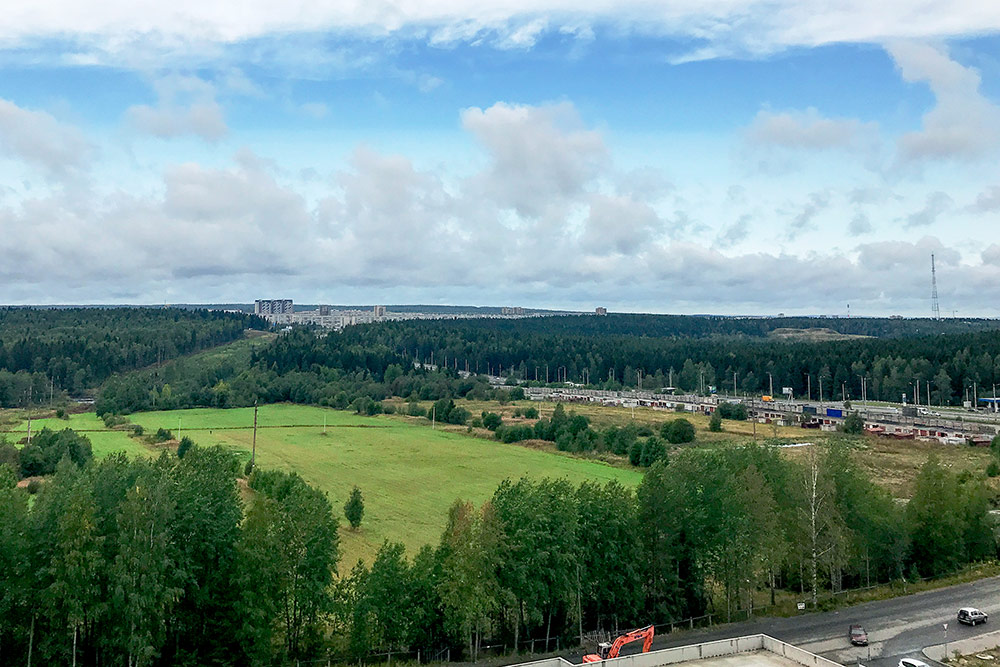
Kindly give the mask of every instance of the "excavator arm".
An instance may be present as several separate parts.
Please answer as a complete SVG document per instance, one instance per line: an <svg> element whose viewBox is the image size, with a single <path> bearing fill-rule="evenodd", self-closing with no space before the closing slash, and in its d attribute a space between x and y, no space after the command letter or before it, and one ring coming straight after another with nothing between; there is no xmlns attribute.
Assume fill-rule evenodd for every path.
<svg viewBox="0 0 1000 667"><path fill-rule="evenodd" d="M617 658L623 646L629 643L644 639L642 651L644 653L650 650L654 635L654 627L651 625L643 628L628 632L616 638L614 642L610 644L603 644L599 646L599 654L588 654L583 657L583 663L598 662L604 660Z"/></svg>

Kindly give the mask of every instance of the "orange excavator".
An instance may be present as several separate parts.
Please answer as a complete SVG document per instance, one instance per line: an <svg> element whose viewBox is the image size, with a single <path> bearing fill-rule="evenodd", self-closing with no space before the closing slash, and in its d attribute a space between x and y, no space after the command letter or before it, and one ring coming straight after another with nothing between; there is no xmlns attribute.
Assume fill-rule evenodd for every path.
<svg viewBox="0 0 1000 667"><path fill-rule="evenodd" d="M643 654L650 650L654 635L654 627L650 625L643 628L628 632L618 637L611 643L603 642L598 645L598 653L585 655L583 657L583 663L590 663L617 658L623 646L627 644L641 639L644 640L642 650Z"/></svg>

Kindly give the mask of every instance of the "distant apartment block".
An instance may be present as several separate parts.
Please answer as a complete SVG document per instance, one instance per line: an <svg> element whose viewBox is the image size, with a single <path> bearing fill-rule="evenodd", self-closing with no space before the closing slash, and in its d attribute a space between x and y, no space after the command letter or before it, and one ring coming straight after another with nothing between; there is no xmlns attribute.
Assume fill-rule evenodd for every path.
<svg viewBox="0 0 1000 667"><path fill-rule="evenodd" d="M501 316L525 316L525 311L523 307L501 307Z"/></svg>
<svg viewBox="0 0 1000 667"><path fill-rule="evenodd" d="M292 299L257 299L255 303L254 313L258 315L271 315L292 314L294 311Z"/></svg>
<svg viewBox="0 0 1000 667"><path fill-rule="evenodd" d="M603 307L597 307L595 310L595 314L598 316L606 316L608 313L607 308Z"/></svg>
<svg viewBox="0 0 1000 667"><path fill-rule="evenodd" d="M386 315L386 307L383 305L377 305L373 307L373 314L375 318L384 318Z"/></svg>

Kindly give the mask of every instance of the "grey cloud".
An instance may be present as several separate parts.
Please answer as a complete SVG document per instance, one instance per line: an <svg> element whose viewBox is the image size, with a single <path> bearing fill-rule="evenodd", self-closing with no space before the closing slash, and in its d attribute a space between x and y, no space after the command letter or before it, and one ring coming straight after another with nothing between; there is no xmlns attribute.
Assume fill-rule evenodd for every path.
<svg viewBox="0 0 1000 667"><path fill-rule="evenodd" d="M873 231L872 225L867 215L861 212L857 212L848 225L848 233L853 236L858 236L870 233Z"/></svg>
<svg viewBox="0 0 1000 667"><path fill-rule="evenodd" d="M974 213L987 213L1000 210L1000 186L992 186L978 195L975 202L966 209Z"/></svg>
<svg viewBox="0 0 1000 667"><path fill-rule="evenodd" d="M926 202L923 208L907 216L904 226L908 228L927 226L933 224L941 215L952 207L953 201L951 197L945 193L940 191L936 191L928 195Z"/></svg>
<svg viewBox="0 0 1000 667"><path fill-rule="evenodd" d="M486 149L491 159L490 169L478 181L483 194L502 208L513 208L523 216L538 217L554 202L558 204L585 191L587 185L607 166L608 153L602 138L597 132L584 129L574 108L567 103L538 107L519 106L498 103L487 109L472 108L461 112L462 124Z"/></svg>
<svg viewBox="0 0 1000 667"><path fill-rule="evenodd" d="M731 224L727 226L717 235L715 243L719 248L730 248L745 240L749 235L749 224L752 218L749 214L744 214Z"/></svg>
<svg viewBox="0 0 1000 667"><path fill-rule="evenodd" d="M827 150L832 149L855 150L870 150L877 138L877 125L873 123L863 123L856 119L834 119L822 117L815 108L810 108L803 112L781 112L777 113L765 110L760 111L746 131L746 138L752 144L798 150Z"/></svg>
<svg viewBox="0 0 1000 667"><path fill-rule="evenodd" d="M814 228L814 218L830 206L830 197L828 193L822 192L818 192L810 194L807 201L793 218L789 224L787 231L787 235L789 239L793 239L803 232Z"/></svg>
<svg viewBox="0 0 1000 667"><path fill-rule="evenodd" d="M994 243L981 252L981 259L984 264L1000 267L1000 245Z"/></svg>
<svg viewBox="0 0 1000 667"><path fill-rule="evenodd" d="M0 149L9 154L27 163L42 169L49 177L61 179L86 167L94 151L93 147L76 128L60 122L46 112L23 109L9 101L0 98Z"/></svg>
<svg viewBox="0 0 1000 667"><path fill-rule="evenodd" d="M597 254L617 253L629 255L633 255L641 251L663 227L663 222L653 209L647 204L624 197L610 197L602 195L596 195L590 198L589 212L582 241L584 248L589 252Z"/></svg>

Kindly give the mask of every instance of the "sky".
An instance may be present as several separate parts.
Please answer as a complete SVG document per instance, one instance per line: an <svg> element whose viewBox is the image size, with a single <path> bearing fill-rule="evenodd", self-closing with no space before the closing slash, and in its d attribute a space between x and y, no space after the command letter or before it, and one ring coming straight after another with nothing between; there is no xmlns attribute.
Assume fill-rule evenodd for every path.
<svg viewBox="0 0 1000 667"><path fill-rule="evenodd" d="M935 256L941 315L1000 317L1000 3L977 0L532 0L338 0L172 0L7 0L0 37L0 303L245 303L257 298L291 298L300 303L426 303L674 313L880 315L931 315L931 254Z"/></svg>

